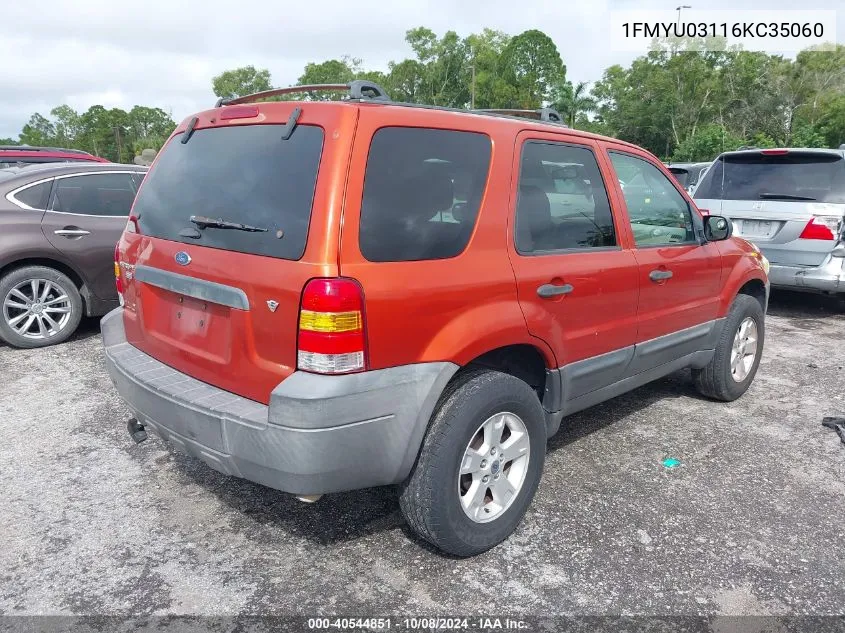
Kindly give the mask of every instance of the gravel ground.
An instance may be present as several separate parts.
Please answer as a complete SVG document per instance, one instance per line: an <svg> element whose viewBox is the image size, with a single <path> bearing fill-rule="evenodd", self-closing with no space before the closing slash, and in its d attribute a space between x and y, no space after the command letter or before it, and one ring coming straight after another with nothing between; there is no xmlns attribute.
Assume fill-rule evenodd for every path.
<svg viewBox="0 0 845 633"><path fill-rule="evenodd" d="M315 505L304 505L286 494L216 473L198 461L175 452L156 437L137 447L124 430L127 412L104 371L97 321L87 322L74 340L54 348L22 351L0 346L0 540L0 614L104 614L146 616L169 614L336 614L357 615L486 614L815 615L845 614L845 450L834 433L819 425L823 415L845 415L845 317L827 297L781 293L772 298L763 364L747 396L732 404L709 403L696 395L685 371L567 419L550 446L541 488L518 531L502 545L469 561L444 557L409 535L391 488L326 496ZM681 466L667 471L661 464L668 456L680 460Z"/></svg>

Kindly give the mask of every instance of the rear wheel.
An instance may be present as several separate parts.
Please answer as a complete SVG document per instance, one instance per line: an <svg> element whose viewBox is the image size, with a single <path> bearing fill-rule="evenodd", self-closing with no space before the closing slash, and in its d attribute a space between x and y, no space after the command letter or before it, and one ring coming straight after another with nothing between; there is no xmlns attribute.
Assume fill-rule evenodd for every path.
<svg viewBox="0 0 845 633"><path fill-rule="evenodd" d="M416 465L400 493L400 507L411 529L424 539L446 552L458 556L471 556L487 550L504 540L514 531L531 502L540 480L546 447L546 428L542 408L535 392L524 382L512 376L494 371L478 370L459 375L445 392L434 414Z"/></svg>
<svg viewBox="0 0 845 633"><path fill-rule="evenodd" d="M82 301L76 286L66 275L52 268L39 266L28 266L11 271L0 279L0 338L12 346L23 348L41 347L63 342L72 335L77 328L82 315Z"/></svg>
<svg viewBox="0 0 845 633"><path fill-rule="evenodd" d="M725 320L722 333L713 358L705 368L692 371L696 387L701 394L723 401L733 401L745 393L756 375L763 349L765 334L764 312L759 302L753 297L741 294L736 297Z"/></svg>

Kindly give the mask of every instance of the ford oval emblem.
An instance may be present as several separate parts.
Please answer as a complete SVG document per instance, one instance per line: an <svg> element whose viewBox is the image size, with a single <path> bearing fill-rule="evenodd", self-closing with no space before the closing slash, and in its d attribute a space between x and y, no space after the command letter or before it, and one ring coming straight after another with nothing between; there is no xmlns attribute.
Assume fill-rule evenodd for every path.
<svg viewBox="0 0 845 633"><path fill-rule="evenodd" d="M183 266L187 265L191 262L191 258L188 252L180 251L175 254L175 260L178 264Z"/></svg>

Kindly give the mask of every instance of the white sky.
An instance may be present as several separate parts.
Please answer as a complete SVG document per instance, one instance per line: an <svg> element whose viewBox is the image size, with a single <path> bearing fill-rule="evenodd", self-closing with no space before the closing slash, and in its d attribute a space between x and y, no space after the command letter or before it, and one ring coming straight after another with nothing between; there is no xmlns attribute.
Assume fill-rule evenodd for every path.
<svg viewBox="0 0 845 633"><path fill-rule="evenodd" d="M306 63L348 55L362 58L366 68L385 70L387 62L411 56L404 39L405 30L425 25L440 35L451 29L463 36L489 26L514 35L531 28L540 28L556 42L572 81L599 79L604 69L614 63L628 64L636 54L610 51L608 32L610 9L665 9L667 22L674 20L678 0L432 0L322 0L318 3L215 0L0 0L0 137L15 137L34 111L47 115L52 108L65 102L81 112L93 104L129 109L135 104L162 107L177 120L213 104L211 77L224 70L248 64L269 68L276 86L293 84ZM698 9L796 9L793 0L682 0ZM845 7L840 0L809 0L806 9L838 9L839 42L845 37Z"/></svg>

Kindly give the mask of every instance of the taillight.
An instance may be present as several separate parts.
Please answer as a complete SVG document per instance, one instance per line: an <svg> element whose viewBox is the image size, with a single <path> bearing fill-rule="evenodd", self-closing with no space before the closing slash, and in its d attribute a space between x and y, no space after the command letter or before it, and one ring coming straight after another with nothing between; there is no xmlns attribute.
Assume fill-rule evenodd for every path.
<svg viewBox="0 0 845 633"><path fill-rule="evenodd" d="M299 318L297 365L300 370L323 374L341 374L362 371L367 367L364 302L362 288L355 280L343 278L313 279L307 283L302 295Z"/></svg>
<svg viewBox="0 0 845 633"><path fill-rule="evenodd" d="M120 265L119 258L119 243L115 246L114 255L114 270L116 287L119 297L123 298L122 297L124 291Z"/></svg>
<svg viewBox="0 0 845 633"><path fill-rule="evenodd" d="M836 240L841 226L841 222L840 218L833 216L815 216L806 225L799 237L801 239L814 239L831 241Z"/></svg>
<svg viewBox="0 0 845 633"><path fill-rule="evenodd" d="M130 215L127 224L125 228L125 232L130 233L139 233L137 222L138 218L134 215Z"/></svg>

